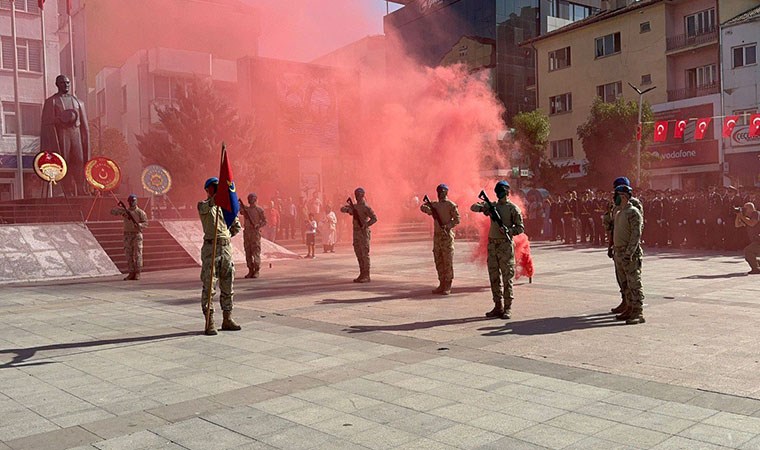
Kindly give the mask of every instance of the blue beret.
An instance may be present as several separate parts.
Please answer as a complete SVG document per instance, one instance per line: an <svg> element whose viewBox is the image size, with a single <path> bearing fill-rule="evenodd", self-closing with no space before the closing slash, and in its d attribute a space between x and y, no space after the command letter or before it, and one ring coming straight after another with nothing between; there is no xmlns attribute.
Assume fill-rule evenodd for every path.
<svg viewBox="0 0 760 450"><path fill-rule="evenodd" d="M632 196L633 190L630 186L624 185L620 185L615 187L614 192L617 193L624 193Z"/></svg>
<svg viewBox="0 0 760 450"><path fill-rule="evenodd" d="M615 179L613 183L613 187L617 187L622 185L629 186L631 185L630 180L626 177L619 177Z"/></svg>
<svg viewBox="0 0 760 450"><path fill-rule="evenodd" d="M216 177L212 177L208 179L207 179L204 185L204 189L207 189L210 185L215 184L219 184L219 179Z"/></svg>
<svg viewBox="0 0 760 450"><path fill-rule="evenodd" d="M440 191L444 190L448 191L449 189L449 187L445 184L442 183L437 186L436 191Z"/></svg>
<svg viewBox="0 0 760 450"><path fill-rule="evenodd" d="M354 193L357 194L365 194L365 192L363 188L361 187L359 187L355 189Z"/></svg>
<svg viewBox="0 0 760 450"><path fill-rule="evenodd" d="M131 194L128 196L128 200L134 199L137 200L137 198L138 198L136 194Z"/></svg>

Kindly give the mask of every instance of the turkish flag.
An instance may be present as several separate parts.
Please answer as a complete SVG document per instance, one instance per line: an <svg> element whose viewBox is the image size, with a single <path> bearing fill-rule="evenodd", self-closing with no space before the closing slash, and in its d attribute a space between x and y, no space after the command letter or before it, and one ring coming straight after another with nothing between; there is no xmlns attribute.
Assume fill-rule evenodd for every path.
<svg viewBox="0 0 760 450"><path fill-rule="evenodd" d="M722 135L726 138L730 138L732 132L737 123L739 117L737 114L732 116L725 116L724 123Z"/></svg>
<svg viewBox="0 0 760 450"><path fill-rule="evenodd" d="M686 126L688 122L687 120L677 120L676 123L674 131L674 138L683 138L683 136Z"/></svg>
<svg viewBox="0 0 760 450"><path fill-rule="evenodd" d="M73 9L72 0L66 0L67 12L68 15L71 15Z"/></svg>
<svg viewBox="0 0 760 450"><path fill-rule="evenodd" d="M760 136L760 114L754 114L750 116L749 125L749 137L756 137Z"/></svg>
<svg viewBox="0 0 760 450"><path fill-rule="evenodd" d="M711 121L711 118L698 119L695 131L695 139L699 140L703 139L709 125Z"/></svg>
<svg viewBox="0 0 760 450"><path fill-rule="evenodd" d="M654 136L653 140L656 142L663 142L667 139L668 131L668 121L659 121L655 123Z"/></svg>
<svg viewBox="0 0 760 450"><path fill-rule="evenodd" d="M38 0L38 5L40 9L43 9L45 0Z"/></svg>

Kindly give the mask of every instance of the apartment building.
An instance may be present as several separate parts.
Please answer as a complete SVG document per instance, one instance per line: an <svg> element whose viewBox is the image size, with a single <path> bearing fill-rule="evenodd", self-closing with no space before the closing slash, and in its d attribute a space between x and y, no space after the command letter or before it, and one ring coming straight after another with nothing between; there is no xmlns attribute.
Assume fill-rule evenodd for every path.
<svg viewBox="0 0 760 450"><path fill-rule="evenodd" d="M719 116L721 110L719 28L720 20L733 17L757 4L755 0L618 0L603 2L602 12L526 42L522 45L534 47L537 53L538 107L550 115L551 131L549 155L556 163L569 166L574 176L583 176L586 160L576 129L586 120L595 96L611 102L620 97L633 100L639 97L629 84L643 88L657 87L645 96L645 101L652 105L657 120ZM693 139L695 122L691 121L682 139L670 137L664 142L649 146L649 150L659 153L663 157L647 168L652 187L689 189L722 183L723 157L720 147L720 129L715 133L715 120L702 140Z"/></svg>
<svg viewBox="0 0 760 450"><path fill-rule="evenodd" d="M56 2L46 2L44 10L46 25L46 42L42 43L41 13L37 0L16 0L17 47L19 80L19 96L21 111L21 140L24 175L25 196L39 196L41 191L32 167L34 155L39 151L40 117L46 94L43 87L43 77L47 77L48 92L51 96L55 91L54 81L59 69L57 23L58 10ZM0 202L19 198L21 194L17 177L18 162L17 157L16 137L17 123L13 80L14 54L11 27L11 7L10 0L0 0L0 41L2 48L0 55L0 154ZM42 54L43 44L47 50L47 62L43 65Z"/></svg>

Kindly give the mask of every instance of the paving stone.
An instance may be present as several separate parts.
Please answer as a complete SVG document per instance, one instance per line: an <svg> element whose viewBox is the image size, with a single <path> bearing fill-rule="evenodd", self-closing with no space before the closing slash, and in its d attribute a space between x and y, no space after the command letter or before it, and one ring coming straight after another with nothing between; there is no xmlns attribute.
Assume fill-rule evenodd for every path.
<svg viewBox="0 0 760 450"><path fill-rule="evenodd" d="M304 425L309 425L339 416L343 415L343 412L320 405L311 405L305 407L292 410L278 414L278 416L296 423Z"/></svg>
<svg viewBox="0 0 760 450"><path fill-rule="evenodd" d="M353 435L379 426L379 424L355 415L344 414L325 420L311 425L311 427L325 433L345 439Z"/></svg>
<svg viewBox="0 0 760 450"><path fill-rule="evenodd" d="M428 411L428 413L434 415L450 419L450 420L461 423L466 423L483 416L492 413L492 411L471 405L465 404L449 404L449 405L441 407Z"/></svg>
<svg viewBox="0 0 760 450"><path fill-rule="evenodd" d="M447 445L439 441L434 440L425 438L400 445L401 446L396 447L397 449L406 450L455 450L458 448L453 446Z"/></svg>
<svg viewBox="0 0 760 450"><path fill-rule="evenodd" d="M9 441L5 443L15 450L36 449L47 449L51 450L62 449L90 444L99 440L99 437L80 427L70 427L68 428L51 431Z"/></svg>
<svg viewBox="0 0 760 450"><path fill-rule="evenodd" d="M423 412L427 412L454 403L450 400L424 393L415 393L415 394L391 400L391 403L414 410Z"/></svg>
<svg viewBox="0 0 760 450"><path fill-rule="evenodd" d="M451 427L438 431L429 436L430 438L458 448L474 448L494 442L502 438L504 436L479 428L462 424L458 424Z"/></svg>
<svg viewBox="0 0 760 450"><path fill-rule="evenodd" d="M354 434L348 438L350 441L371 449L383 449L394 448L414 441L419 439L418 435L406 432L387 426L379 426Z"/></svg>
<svg viewBox="0 0 760 450"><path fill-rule="evenodd" d="M168 423L166 420L154 415L144 412L139 412L111 418L99 420L80 425L85 429L98 436L104 439L109 439L156 426L164 425Z"/></svg>
<svg viewBox="0 0 760 450"><path fill-rule="evenodd" d="M700 441L690 439L679 436L671 436L671 437L651 449L655 450L725 450L727 447L712 444Z"/></svg>
<svg viewBox="0 0 760 450"><path fill-rule="evenodd" d="M579 441L563 450L633 450L641 447L631 446L601 439L594 437L590 437Z"/></svg>
<svg viewBox="0 0 760 450"><path fill-rule="evenodd" d="M679 435L688 438L699 441L735 448L745 443L755 436L755 434L699 423L679 433Z"/></svg>
<svg viewBox="0 0 760 450"><path fill-rule="evenodd" d="M198 418L193 418L177 423L153 428L151 431L173 442L189 449L196 449L201 450L211 448L229 448L249 443L252 439L241 434L219 426Z"/></svg>
<svg viewBox="0 0 760 450"><path fill-rule="evenodd" d="M694 421L701 421L717 413L717 411L690 405L671 402L669 402L651 409L651 412L672 416Z"/></svg>
<svg viewBox="0 0 760 450"><path fill-rule="evenodd" d="M543 424L539 424L520 431L514 434L515 438L546 447L554 449L560 449L571 445L583 439L588 437L588 435L583 434L558 428Z"/></svg>
<svg viewBox="0 0 760 450"><path fill-rule="evenodd" d="M389 422L387 425L404 431L422 436L427 437L441 430L453 427L457 423L448 419L424 413L416 413L403 418Z"/></svg>
<svg viewBox="0 0 760 450"><path fill-rule="evenodd" d="M276 448L286 448L295 450L300 449L317 448L325 446L329 446L329 441L334 437L308 427L296 425L276 432L255 438Z"/></svg>
<svg viewBox="0 0 760 450"><path fill-rule="evenodd" d="M750 415L756 412L760 411L760 400L751 399L725 395L711 392L702 392L697 396L689 400L687 404L739 414Z"/></svg>
<svg viewBox="0 0 760 450"><path fill-rule="evenodd" d="M668 434L676 434L695 424L696 422L662 414L658 414L650 411L645 411L629 419L623 420L624 423L641 428L662 432Z"/></svg>
<svg viewBox="0 0 760 450"><path fill-rule="evenodd" d="M505 414L491 412L487 414L471 420L466 424L476 427L502 435L511 435L519 431L537 424L535 422Z"/></svg>
<svg viewBox="0 0 760 450"><path fill-rule="evenodd" d="M592 435L600 431L617 425L618 423L596 417L570 412L559 416L545 422L547 425L588 435Z"/></svg>
<svg viewBox="0 0 760 450"><path fill-rule="evenodd" d="M93 446L101 450L135 450L152 449L171 442L167 439L147 430L143 430L134 433L123 435L109 439L94 443Z"/></svg>
<svg viewBox="0 0 760 450"><path fill-rule="evenodd" d="M619 424L601 431L593 435L595 437L609 441L641 448L648 448L656 445L666 440L671 435L659 432L624 424Z"/></svg>
<svg viewBox="0 0 760 450"><path fill-rule="evenodd" d="M510 437L502 437L501 439L476 448L479 450L502 450L506 449L513 450L545 450L546 447L537 445L520 440Z"/></svg>

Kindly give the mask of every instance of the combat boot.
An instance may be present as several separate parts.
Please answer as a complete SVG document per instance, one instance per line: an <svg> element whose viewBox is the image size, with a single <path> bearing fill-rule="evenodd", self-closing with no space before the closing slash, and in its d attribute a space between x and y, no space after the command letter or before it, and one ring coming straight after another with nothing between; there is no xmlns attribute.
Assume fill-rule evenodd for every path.
<svg viewBox="0 0 760 450"><path fill-rule="evenodd" d="M501 300L493 302L495 303L495 304L494 308L490 311L486 313L485 312L485 316L491 318L500 317L502 316L504 312L504 308L503 304Z"/></svg>
<svg viewBox="0 0 760 450"><path fill-rule="evenodd" d="M208 323L208 326L205 328L204 333L205 335L210 336L217 335L218 333L216 329L214 319L214 315L213 311L211 311ZM205 318L205 312L204 314L204 320Z"/></svg>
<svg viewBox="0 0 760 450"><path fill-rule="evenodd" d="M249 266L248 273L243 277L247 279L249 278L253 278L254 274L254 270L251 266L250 268Z"/></svg>
<svg viewBox="0 0 760 450"><path fill-rule="evenodd" d="M611 313L615 314L619 314L625 311L626 304L625 300L621 300L621 302L617 307L610 309Z"/></svg>
<svg viewBox="0 0 760 450"><path fill-rule="evenodd" d="M500 317L503 319L511 319L511 307L512 301L510 300L504 302L504 306L503 311Z"/></svg>
<svg viewBox="0 0 760 450"><path fill-rule="evenodd" d="M451 280L444 280L442 284L443 290L439 293L442 295L450 295L452 282Z"/></svg>
<svg viewBox="0 0 760 450"><path fill-rule="evenodd" d="M630 315L627 319L626 322L627 325L636 324L641 324L645 323L645 321L642 308L632 308Z"/></svg>
<svg viewBox="0 0 760 450"><path fill-rule="evenodd" d="M255 264L253 268L253 272L251 278L259 278L260 270L260 265L256 264Z"/></svg>
<svg viewBox="0 0 760 450"><path fill-rule="evenodd" d="M232 311L223 311L223 320L221 329L227 331L237 331L241 330L241 326L236 323L232 317Z"/></svg>
<svg viewBox="0 0 760 450"><path fill-rule="evenodd" d="M140 280L140 273L141 272L137 271L133 273L133 280Z"/></svg>
<svg viewBox="0 0 760 450"><path fill-rule="evenodd" d="M135 278L134 272L129 272L129 274L125 277L122 279L126 281L129 280L134 280Z"/></svg>
<svg viewBox="0 0 760 450"><path fill-rule="evenodd" d="M632 317L631 316L633 310L630 306L626 304L624 309L622 313L616 316L615 315L615 320L622 321L627 320Z"/></svg>
<svg viewBox="0 0 760 450"><path fill-rule="evenodd" d="M444 286L445 282L443 281L439 281L439 283L438 287L431 291L432 294L441 294L444 290Z"/></svg>

